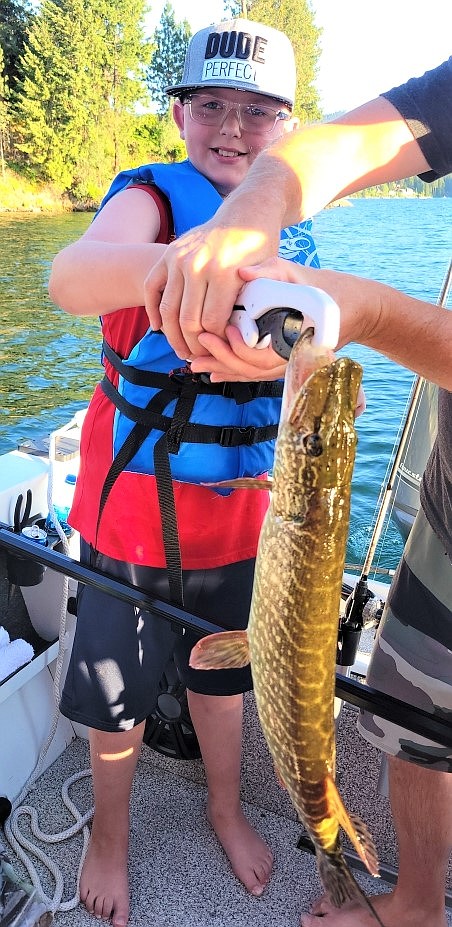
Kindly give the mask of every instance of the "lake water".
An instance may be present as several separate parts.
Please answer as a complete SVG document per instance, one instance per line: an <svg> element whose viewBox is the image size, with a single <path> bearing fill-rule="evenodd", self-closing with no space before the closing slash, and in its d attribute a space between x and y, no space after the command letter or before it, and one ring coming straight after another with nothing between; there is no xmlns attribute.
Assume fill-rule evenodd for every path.
<svg viewBox="0 0 452 927"><path fill-rule="evenodd" d="M100 374L100 338L97 318L82 319L69 316L53 305L47 297L47 283L51 259L58 250L81 235L93 217L85 214L72 214L49 218L0 215L0 321L2 370L0 380L0 454L13 449L21 438L45 434L68 421L76 410L86 405ZM436 302L452 253L452 199L353 199L352 206L325 210L315 218L314 229L322 265L385 281L415 296ZM368 409L358 422L359 446L353 481L352 515L347 560L361 563L368 546L382 485L386 485L389 462L413 380L412 374L362 346L350 346L346 352L363 364ZM398 534L390 520L382 535L374 565L395 566L403 548Z"/></svg>

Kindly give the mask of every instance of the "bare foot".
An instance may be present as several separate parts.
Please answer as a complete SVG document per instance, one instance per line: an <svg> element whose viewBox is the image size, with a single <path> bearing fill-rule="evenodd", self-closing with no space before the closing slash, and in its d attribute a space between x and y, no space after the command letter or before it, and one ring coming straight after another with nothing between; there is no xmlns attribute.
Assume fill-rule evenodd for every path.
<svg viewBox="0 0 452 927"><path fill-rule="evenodd" d="M207 816L210 823L229 860L233 872L251 894L259 897L263 892L270 878L273 860L272 852L268 846L247 820L240 807L236 815L225 814L224 810L215 811L208 805Z"/></svg>
<svg viewBox="0 0 452 927"><path fill-rule="evenodd" d="M114 844L104 842L96 839L92 833L86 857L84 862L80 879L80 898L89 913L105 920L110 920L113 927L123 927L127 924L129 913L129 895L127 849L116 849Z"/></svg>
<svg viewBox="0 0 452 927"><path fill-rule="evenodd" d="M445 927L446 923L444 912L421 910L414 900L411 905L401 901L395 892L369 896L369 900L384 927L426 927ZM301 927L377 927L378 922L371 912L361 905L351 902L344 905L339 909L332 905L325 895L312 905L312 913L302 915L301 922Z"/></svg>

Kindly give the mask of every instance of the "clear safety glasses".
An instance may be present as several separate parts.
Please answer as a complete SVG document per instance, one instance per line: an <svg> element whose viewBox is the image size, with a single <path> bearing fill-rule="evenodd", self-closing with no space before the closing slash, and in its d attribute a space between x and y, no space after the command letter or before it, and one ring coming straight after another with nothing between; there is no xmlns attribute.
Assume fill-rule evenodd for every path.
<svg viewBox="0 0 452 927"><path fill-rule="evenodd" d="M292 117L289 113L258 103L243 103L227 102L208 94L201 94L197 93L185 98L184 104L189 106L191 118L199 124L211 126L221 126L231 111L235 112L241 130L251 132L255 134L267 134L271 132L278 121L287 121Z"/></svg>

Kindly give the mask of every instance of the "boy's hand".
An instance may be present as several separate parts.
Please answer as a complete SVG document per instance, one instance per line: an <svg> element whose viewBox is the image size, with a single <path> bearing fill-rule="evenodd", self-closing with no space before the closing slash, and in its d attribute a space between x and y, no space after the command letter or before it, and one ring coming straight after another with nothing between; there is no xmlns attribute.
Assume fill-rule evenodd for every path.
<svg viewBox="0 0 452 927"><path fill-rule="evenodd" d="M284 377L287 362L283 360L270 347L263 349L251 348L246 345L238 329L232 325L227 325L225 334L226 340L210 333L204 332L199 335L199 342L205 353L192 359L191 366L194 373L209 373L211 382L236 381L253 381L274 380Z"/></svg>
<svg viewBox="0 0 452 927"><path fill-rule="evenodd" d="M207 224L191 230L169 245L160 261L152 268L144 284L145 304L151 328L163 331L174 350L180 358L195 357L204 353L198 337L204 330L223 338L237 296L244 282L239 275L238 269L241 264L260 261L269 254L270 248L263 234L239 228L215 228Z"/></svg>

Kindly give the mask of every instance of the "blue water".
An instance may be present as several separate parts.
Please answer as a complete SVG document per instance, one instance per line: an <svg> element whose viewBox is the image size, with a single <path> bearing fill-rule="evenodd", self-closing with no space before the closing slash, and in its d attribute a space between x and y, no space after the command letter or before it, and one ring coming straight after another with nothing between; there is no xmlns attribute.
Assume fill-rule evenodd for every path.
<svg viewBox="0 0 452 927"><path fill-rule="evenodd" d="M0 380L0 453L13 449L21 438L47 433L67 421L78 408L86 405L99 375L100 343L97 319L70 317L49 302L46 285L52 256L67 243L77 238L91 221L91 215L73 214L66 216L42 218L0 216L0 337L2 370ZM349 207L326 209L315 218L314 229L322 265L380 280L416 296L436 303L452 253L452 199L357 199ZM353 482L352 512L347 561L361 563L367 550L382 486L386 485L389 463L414 376L376 353L355 344L345 350L363 365L367 410L357 423L359 442ZM392 568L397 564L403 544L392 522L388 520L373 564Z"/></svg>
<svg viewBox="0 0 452 927"><path fill-rule="evenodd" d="M338 207L325 210L314 219L314 230L323 266L376 279L400 289L415 297L436 303L452 254L452 199L430 199L352 199L350 207ZM358 448L353 481L352 510L347 560L360 563L366 554L382 489L386 488L391 455L404 414L414 379L411 373L371 350L359 345L351 345L343 352L359 361L364 368L363 383L367 400L366 413L357 420ZM391 520L387 518L374 561L374 566L395 567L403 549L401 539Z"/></svg>

